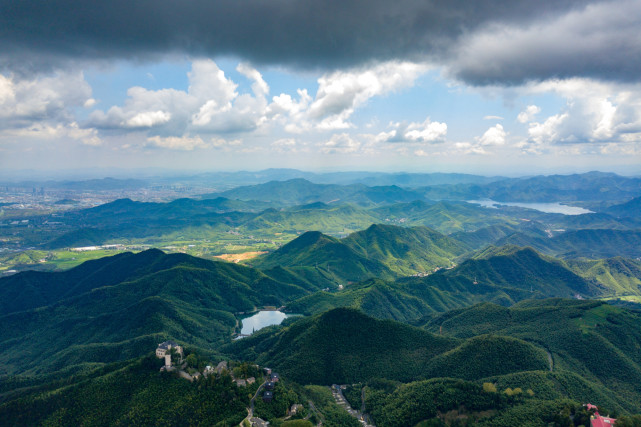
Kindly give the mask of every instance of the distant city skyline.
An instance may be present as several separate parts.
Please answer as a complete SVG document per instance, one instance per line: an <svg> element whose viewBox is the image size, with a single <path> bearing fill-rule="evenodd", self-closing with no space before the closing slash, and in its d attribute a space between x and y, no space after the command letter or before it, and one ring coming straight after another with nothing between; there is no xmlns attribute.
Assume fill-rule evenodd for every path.
<svg viewBox="0 0 641 427"><path fill-rule="evenodd" d="M529 2L519 1L448 2L444 1L309 2L301 0L269 3L249 0L240 5L236 1L136 2L85 2L83 9L68 0L48 2L0 0L0 115L0 176L40 175L53 176L85 169L88 176L152 168L170 173L288 168L313 171L453 172L506 176L603 171L629 175L641 174L641 38L641 3L630 0Z"/></svg>

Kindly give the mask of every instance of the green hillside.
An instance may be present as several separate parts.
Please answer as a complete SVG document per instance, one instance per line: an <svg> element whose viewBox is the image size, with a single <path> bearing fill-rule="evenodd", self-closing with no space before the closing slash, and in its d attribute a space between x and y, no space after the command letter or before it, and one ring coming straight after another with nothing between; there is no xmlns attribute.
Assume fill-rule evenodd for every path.
<svg viewBox="0 0 641 427"><path fill-rule="evenodd" d="M321 231L327 234L339 235L353 232L367 227L373 223L378 222L377 218L364 209L353 205L329 205L322 203L314 203L281 210L271 209L264 211L242 224L240 228L250 233L258 232L263 233L296 233L308 231Z"/></svg>
<svg viewBox="0 0 641 427"><path fill-rule="evenodd" d="M501 214L497 211L462 202L446 202L430 203L421 200L415 202L396 204L371 210L383 221L398 224L414 226L425 226L446 234L463 231L470 231L496 224L518 224L518 221Z"/></svg>
<svg viewBox="0 0 641 427"><path fill-rule="evenodd" d="M501 290L511 303L529 297L547 298L557 296L572 297L578 294L588 296L599 295L599 288L570 271L558 261L542 256L532 249L512 246L491 247L477 254L453 269L438 272L423 278L409 278L398 281L404 284L413 284L416 288L420 285L437 287L442 290L450 292L465 292L480 296Z"/></svg>
<svg viewBox="0 0 641 427"><path fill-rule="evenodd" d="M260 333L227 346L225 350L232 354L274 367L284 375L298 382L323 384L364 382L376 378L386 378L405 382L436 377L455 377L467 379L477 379L516 372L548 369L549 364L546 351L519 339L495 336L484 336L462 341L422 332L418 329L397 322L373 319L354 309L338 308L313 317L300 320L280 330Z"/></svg>
<svg viewBox="0 0 641 427"><path fill-rule="evenodd" d="M539 344L550 352L553 360L553 370L570 371L580 375L587 381L614 392L620 397L620 404L639 411L641 399L641 318L639 313L615 307L599 301L589 301L554 299L524 301L510 308L502 307L491 304L482 304L446 313L428 322L426 329L440 332L445 336L465 338L488 334L497 334L515 337Z"/></svg>
<svg viewBox="0 0 641 427"><path fill-rule="evenodd" d="M365 230L354 233L341 241L364 257L382 263L399 276L404 276L431 270L436 267L449 267L455 258L467 252L467 248L457 241L426 227L416 227L406 228L388 225L374 224Z"/></svg>
<svg viewBox="0 0 641 427"><path fill-rule="evenodd" d="M125 254L90 262L64 273L22 273L0 280L0 287L19 300L28 301L30 296L49 292L41 307L19 312L5 307L5 313L0 319L3 327L0 331L0 365L5 373L29 372L34 373L64 369L72 365L107 362L139 356L166 338L174 338L211 351L220 343L228 340L237 323L233 313L250 311L263 306L280 306L286 300L304 295L307 291L294 285L279 282L254 269L235 264L209 261L180 254L166 255L159 251L153 250L134 255ZM77 280L86 273L87 281ZM50 278L55 287L47 288ZM93 275L104 280L99 282Z"/></svg>
<svg viewBox="0 0 641 427"><path fill-rule="evenodd" d="M307 232L275 251L252 261L251 264L276 277L279 273L269 269L281 268L301 277L303 281L334 288L339 284L343 285L372 278L389 279L429 271L437 267L449 267L455 258L466 252L466 248L460 243L425 227L413 227L409 228L375 224L364 230L354 233L343 239L337 239L318 232ZM317 205L312 210L323 208Z"/></svg>
<svg viewBox="0 0 641 427"><path fill-rule="evenodd" d="M641 230L588 229L582 230L568 231L550 238L538 237L517 233L508 236L498 241L496 245L511 244L522 246L530 246L544 253L564 258L577 258L581 257L594 259L607 258L619 256L631 258L641 257Z"/></svg>
<svg viewBox="0 0 641 427"><path fill-rule="evenodd" d="M440 311L429 305L430 301L426 301L408 293L393 282L387 282L377 279L371 279L367 281L352 285L348 289L338 292L317 292L287 303L286 308L289 312L311 315L321 313L334 308L347 307L358 309L370 316L380 319L388 319L406 322L422 317L429 312ZM454 301L451 306L457 307L464 306L458 301Z"/></svg>
<svg viewBox="0 0 641 427"><path fill-rule="evenodd" d="M477 380L488 377L523 371L542 370L548 369L549 365L546 352L540 348L518 339L489 335L480 335L470 339L456 348L436 357L430 364L425 377L450 377L471 380Z"/></svg>
<svg viewBox="0 0 641 427"><path fill-rule="evenodd" d="M390 319L412 323L423 317L445 312L452 309L465 307L481 302L493 302L500 305L509 306L519 301L532 298L569 297L580 295L587 297L603 296L610 292L610 288L571 272L561 261L542 256L532 249L513 246L490 247L452 269L441 270L423 277L404 277L393 282L377 280L371 280L352 285L342 290L331 292L316 292L287 303L287 311L313 315L337 307L349 307L356 308L371 316L381 319Z"/></svg>
<svg viewBox="0 0 641 427"><path fill-rule="evenodd" d="M374 380L365 386L366 407L375 424L380 427L473 425L493 427L534 426L588 426L593 412L583 407L583 402L600 402L599 407L600 414L618 413L621 425L637 425L622 423L624 418L632 418L619 416L624 409L606 393L591 389L590 384L573 375L532 371L495 377L484 383L442 378L396 385Z"/></svg>
<svg viewBox="0 0 641 427"><path fill-rule="evenodd" d="M3 426L24 426L39 425L58 426L81 425L237 425L247 416L246 408L249 403L248 390L236 386L229 375L218 377L214 375L193 384L173 374L158 372L162 362L153 355L129 362L109 365L89 373L72 376L39 385L29 390L21 390L18 396L0 405L0 417Z"/></svg>
<svg viewBox="0 0 641 427"><path fill-rule="evenodd" d="M419 329L404 324L386 320L376 320L352 309L338 308L313 317L300 320L275 333L260 333L226 346L226 351L244 358L255 359L258 363L278 369L282 375L302 384L354 383L376 377L382 377L405 381L422 378L425 370L432 358L458 345L458 340L440 337Z"/></svg>
<svg viewBox="0 0 641 427"><path fill-rule="evenodd" d="M277 267L284 267L304 276L311 274L322 275L329 284L335 285L364 280L370 277L392 278L393 274L389 268L375 260L371 260L355 251L340 240L315 231L305 233L277 250L251 262L253 266L265 270Z"/></svg>
<svg viewBox="0 0 641 427"><path fill-rule="evenodd" d="M641 261L618 257L599 260L575 259L565 260L565 264L578 275L586 279L596 281L608 290L604 292L604 296L608 297L641 296Z"/></svg>

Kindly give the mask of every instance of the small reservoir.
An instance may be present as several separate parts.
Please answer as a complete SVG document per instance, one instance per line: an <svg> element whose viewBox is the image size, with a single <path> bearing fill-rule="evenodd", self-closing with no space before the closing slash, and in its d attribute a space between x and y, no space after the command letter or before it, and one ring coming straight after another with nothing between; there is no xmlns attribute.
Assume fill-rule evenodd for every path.
<svg viewBox="0 0 641 427"><path fill-rule="evenodd" d="M260 311L249 317L241 319L242 324L241 335L250 335L254 332L271 325L278 325L285 319L292 316L296 316L297 315L286 314L280 311L274 310L263 310L265 311Z"/></svg>

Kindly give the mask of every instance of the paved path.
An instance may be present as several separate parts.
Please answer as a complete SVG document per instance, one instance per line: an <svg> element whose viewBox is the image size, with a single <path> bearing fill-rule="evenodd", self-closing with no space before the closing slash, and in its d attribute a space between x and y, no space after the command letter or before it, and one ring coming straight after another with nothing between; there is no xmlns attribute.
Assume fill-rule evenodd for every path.
<svg viewBox="0 0 641 427"><path fill-rule="evenodd" d="M318 415L319 421L317 425L317 427L323 426L322 425L324 421L324 417L322 413L315 407L313 402L310 399L308 402L310 409L310 414L304 419L309 419L312 411L317 415Z"/></svg>
<svg viewBox="0 0 641 427"><path fill-rule="evenodd" d="M359 421L365 427L375 427L370 421L368 415L361 412L352 408L347 401L344 396L341 389L339 385L332 385L331 390L334 397L338 405L345 409L348 413ZM362 403L362 408L364 408L364 403Z"/></svg>
<svg viewBox="0 0 641 427"><path fill-rule="evenodd" d="M240 423L241 427L244 420L248 420L251 425L251 420L253 417L254 407L254 403L256 398L259 394L261 390L264 387L265 383L264 381L259 387L254 395L250 401L250 407L246 410L248 410L248 414L246 418Z"/></svg>

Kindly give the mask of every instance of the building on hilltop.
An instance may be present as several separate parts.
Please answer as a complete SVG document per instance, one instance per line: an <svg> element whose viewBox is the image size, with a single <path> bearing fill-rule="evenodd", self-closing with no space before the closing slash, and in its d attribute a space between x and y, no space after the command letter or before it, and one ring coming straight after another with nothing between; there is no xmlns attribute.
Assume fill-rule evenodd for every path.
<svg viewBox="0 0 641 427"><path fill-rule="evenodd" d="M160 344L156 350L156 356L159 358L164 358L165 356L172 348L175 349L176 353L180 354L181 359L184 355L182 346L178 345L175 341L166 341Z"/></svg>
<svg viewBox="0 0 641 427"><path fill-rule="evenodd" d="M172 366L172 350L180 356L181 363L184 355L182 346L173 341L166 341L160 344L156 350L156 357L165 359L165 366L160 370L164 369L168 371L174 369Z"/></svg>
<svg viewBox="0 0 641 427"><path fill-rule="evenodd" d="M265 391L263 395L263 401L266 402L270 402L272 401L274 396L272 391Z"/></svg>

